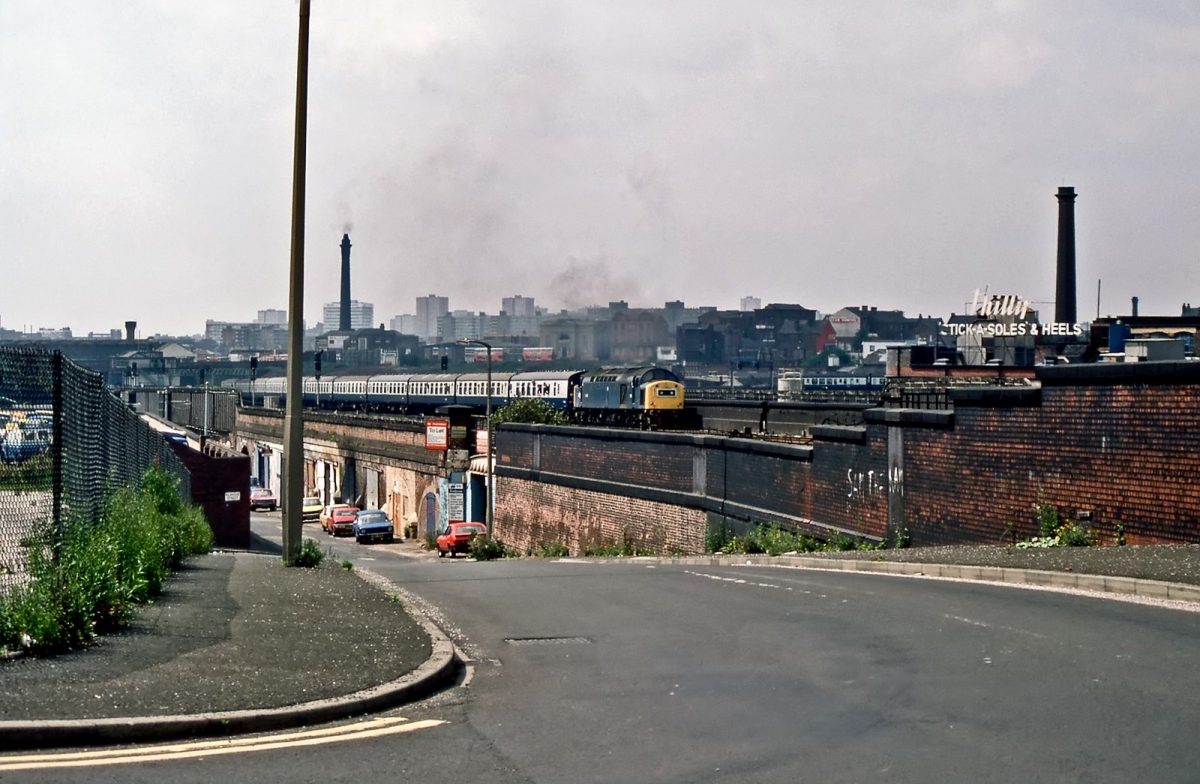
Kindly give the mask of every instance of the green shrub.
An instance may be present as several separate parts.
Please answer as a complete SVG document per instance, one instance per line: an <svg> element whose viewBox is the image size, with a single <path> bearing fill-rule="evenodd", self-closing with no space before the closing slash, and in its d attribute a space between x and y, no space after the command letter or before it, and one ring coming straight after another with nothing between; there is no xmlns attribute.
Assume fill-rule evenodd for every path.
<svg viewBox="0 0 1200 784"><path fill-rule="evenodd" d="M560 542L545 542L538 545L536 553L539 557L553 558L562 557L567 557L570 555L568 546Z"/></svg>
<svg viewBox="0 0 1200 784"><path fill-rule="evenodd" d="M1060 526L1060 521L1057 508L1047 502L1041 502L1038 507L1038 513L1039 529L1041 537L1056 537Z"/></svg>
<svg viewBox="0 0 1200 784"><path fill-rule="evenodd" d="M198 507L185 508L178 494L178 482L160 469L150 469L143 478L142 490L119 489L110 496L102 519L96 524L69 519L58 532L47 529L25 543L29 559L28 582L0 600L0 645L10 648L27 647L42 653L83 647L92 642L96 634L125 625L137 607L158 593L168 572L188 555L207 551L211 547L212 532Z"/></svg>
<svg viewBox="0 0 1200 784"><path fill-rule="evenodd" d="M710 523L706 532L706 543L705 541L706 552L713 553L725 552L725 549L735 537L733 536L731 528L726 521L722 520L717 523Z"/></svg>
<svg viewBox="0 0 1200 784"><path fill-rule="evenodd" d="M829 551L848 551L857 549L858 544L855 538L844 533L839 532L828 539L822 549Z"/></svg>
<svg viewBox="0 0 1200 784"><path fill-rule="evenodd" d="M320 565L324 558L325 554L316 540L310 539L304 539L301 548L292 565L305 568L314 568Z"/></svg>
<svg viewBox="0 0 1200 784"><path fill-rule="evenodd" d="M631 557L656 555L653 550L641 547L632 542L615 543L598 544L585 548L584 555L598 557Z"/></svg>
<svg viewBox="0 0 1200 784"><path fill-rule="evenodd" d="M506 545L500 539L485 535L477 535L470 541L470 553L477 560L482 561L498 559L507 557L508 553Z"/></svg>
<svg viewBox="0 0 1200 784"><path fill-rule="evenodd" d="M1069 547L1088 546L1092 545L1092 536L1089 529L1077 522L1070 521L1059 527L1057 534L1057 538L1060 545Z"/></svg>
<svg viewBox="0 0 1200 784"><path fill-rule="evenodd" d="M492 421L494 425L510 422L517 423L544 424L560 425L569 423L566 416L562 411L555 408L544 400L537 398L522 398L516 399L493 412Z"/></svg>

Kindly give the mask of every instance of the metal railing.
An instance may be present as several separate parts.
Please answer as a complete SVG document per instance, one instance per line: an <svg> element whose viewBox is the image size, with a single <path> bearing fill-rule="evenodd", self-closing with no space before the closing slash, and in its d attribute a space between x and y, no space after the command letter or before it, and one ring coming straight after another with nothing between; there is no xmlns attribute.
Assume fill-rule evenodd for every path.
<svg viewBox="0 0 1200 784"><path fill-rule="evenodd" d="M136 486L149 466L157 465L180 479L180 491L185 503L191 503L190 474L164 438L106 388L99 374L79 366L59 353L36 348L0 346L0 593L24 581L27 567L26 545L33 537L55 536L69 520L95 524L102 515L111 492L122 486Z"/></svg>

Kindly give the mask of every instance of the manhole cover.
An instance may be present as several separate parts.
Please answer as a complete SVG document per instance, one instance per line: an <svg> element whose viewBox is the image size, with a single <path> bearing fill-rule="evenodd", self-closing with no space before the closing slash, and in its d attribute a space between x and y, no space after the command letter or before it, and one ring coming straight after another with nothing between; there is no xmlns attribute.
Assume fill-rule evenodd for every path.
<svg viewBox="0 0 1200 784"><path fill-rule="evenodd" d="M524 637L522 638L505 638L504 642L513 645L521 646L538 645L590 644L592 641L585 637Z"/></svg>

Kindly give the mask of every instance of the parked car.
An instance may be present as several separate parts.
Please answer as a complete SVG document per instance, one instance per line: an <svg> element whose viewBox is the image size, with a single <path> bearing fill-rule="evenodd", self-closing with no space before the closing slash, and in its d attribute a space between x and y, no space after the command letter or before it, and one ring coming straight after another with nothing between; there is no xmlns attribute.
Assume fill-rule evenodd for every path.
<svg viewBox="0 0 1200 784"><path fill-rule="evenodd" d="M314 496L312 497L304 497L302 500L302 523L319 522L320 517L323 507L319 498Z"/></svg>
<svg viewBox="0 0 1200 784"><path fill-rule="evenodd" d="M341 504L327 507L320 519L322 529L333 536L346 535L353 533L353 527L359 509L352 505Z"/></svg>
<svg viewBox="0 0 1200 784"><path fill-rule="evenodd" d="M356 540L359 544L378 540L390 543L394 538L394 530L392 522L385 511L377 509L358 510L353 527L353 532Z"/></svg>
<svg viewBox="0 0 1200 784"><path fill-rule="evenodd" d="M470 543L477 535L486 534L486 525L476 522L451 522L435 540L439 558L445 556L454 557L456 553L466 553L470 551Z"/></svg>
<svg viewBox="0 0 1200 784"><path fill-rule="evenodd" d="M275 511L278 505L278 500L273 491L268 488L262 487L252 487L250 493L250 507L252 511L264 509L268 511Z"/></svg>

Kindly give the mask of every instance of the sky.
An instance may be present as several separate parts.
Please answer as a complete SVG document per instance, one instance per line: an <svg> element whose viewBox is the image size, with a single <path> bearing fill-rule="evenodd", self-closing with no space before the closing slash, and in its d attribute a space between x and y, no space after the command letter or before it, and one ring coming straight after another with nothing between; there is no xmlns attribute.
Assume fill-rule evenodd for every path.
<svg viewBox="0 0 1200 784"><path fill-rule="evenodd" d="M374 304L376 322L413 311L416 296L448 295L451 308L498 313L502 296L524 295L552 311L624 299L633 307L661 307L668 299L735 310L744 295L829 312L861 304L945 317L965 310L977 288L1022 297L1053 314L1059 186L1076 188L1079 318L1128 313L1135 295L1142 314L1178 315L1183 302L1200 303L1200 9L1193 0L931 2L767 0L545 0L313 0L309 68L303 313L311 326L339 295L340 239L351 234L353 298ZM0 0L0 327L25 330L70 326L77 336L137 321L140 335L201 333L206 319L252 322L260 309L288 307L298 9L297 0Z"/></svg>

